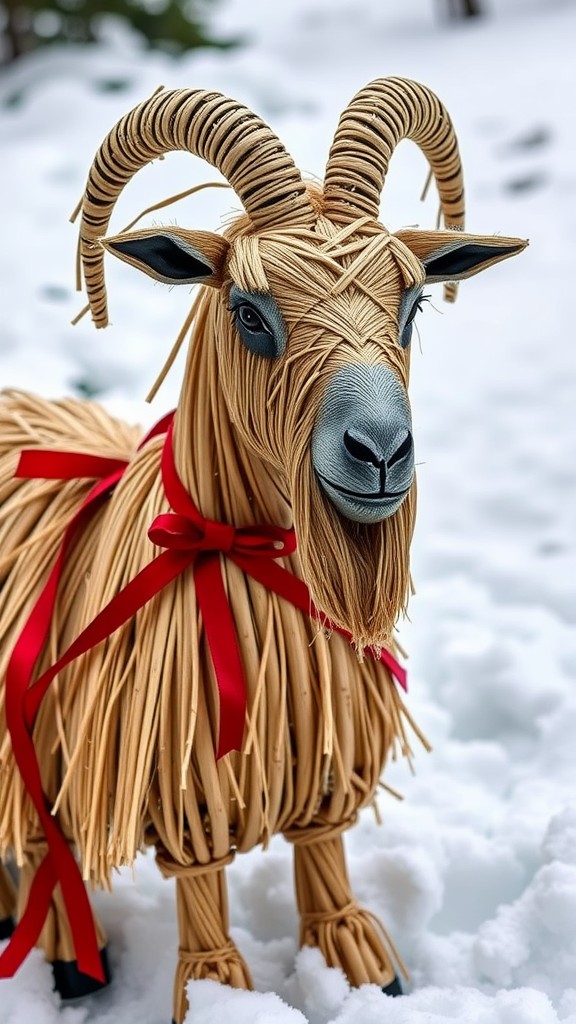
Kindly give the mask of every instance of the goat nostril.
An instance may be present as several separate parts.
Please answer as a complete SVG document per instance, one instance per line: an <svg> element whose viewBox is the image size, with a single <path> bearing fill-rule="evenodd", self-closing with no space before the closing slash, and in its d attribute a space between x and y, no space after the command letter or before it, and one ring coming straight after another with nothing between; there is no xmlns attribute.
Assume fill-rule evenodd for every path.
<svg viewBox="0 0 576 1024"><path fill-rule="evenodd" d="M396 463L400 461L411 452L413 445L412 437L410 432L408 432L407 436L387 463L387 467L390 468Z"/></svg>
<svg viewBox="0 0 576 1024"><path fill-rule="evenodd" d="M349 453L357 460L371 464L378 468L384 463L384 459L380 458L372 449L362 442L355 438L351 432L346 430L344 436L344 444Z"/></svg>

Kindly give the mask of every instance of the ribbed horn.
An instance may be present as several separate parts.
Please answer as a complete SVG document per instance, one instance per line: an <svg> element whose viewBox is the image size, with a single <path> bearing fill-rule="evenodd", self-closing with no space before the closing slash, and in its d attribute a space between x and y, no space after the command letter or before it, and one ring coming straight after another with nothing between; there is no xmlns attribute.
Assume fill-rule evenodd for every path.
<svg viewBox="0 0 576 1024"><path fill-rule="evenodd" d="M102 142L92 164L83 201L80 231L80 252L88 297L95 326L102 327L108 323L103 265L104 252L94 241L105 235L116 200L124 187L137 171L152 160L170 151L187 151L204 159L220 171L235 190L256 227L313 224L316 215L308 199L300 173L276 135L249 109L217 92L181 89L159 91L123 117Z"/></svg>
<svg viewBox="0 0 576 1024"><path fill-rule="evenodd" d="M348 223L366 214L377 220L381 194L392 153L401 140L410 139L420 146L429 163L437 184L445 228L464 228L464 191L462 170L455 131L447 111L435 94L425 86L407 79L390 77L373 81L356 95L342 114L329 155L324 184L324 214L336 223Z"/></svg>

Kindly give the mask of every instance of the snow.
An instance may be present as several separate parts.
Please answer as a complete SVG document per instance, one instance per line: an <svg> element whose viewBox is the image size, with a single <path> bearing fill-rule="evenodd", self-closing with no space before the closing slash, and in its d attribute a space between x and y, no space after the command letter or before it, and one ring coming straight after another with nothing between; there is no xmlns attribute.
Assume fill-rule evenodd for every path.
<svg viewBox="0 0 576 1024"><path fill-rule="evenodd" d="M176 401L182 367L180 359L151 410L142 402L190 304L188 291L162 289L120 265L108 268L112 328L97 335L87 321L68 326L83 302L73 292L75 231L67 225L95 148L114 121L159 84L216 87L248 103L270 121L304 171L321 176L337 116L353 92L377 75L400 74L427 82L440 93L457 125L466 170L469 230L531 237L527 253L462 286L456 306L443 306L439 288L420 322L421 346L414 342L412 392L419 465L419 511L412 558L417 591L400 638L410 652L410 709L434 745L432 755L418 754L413 777L404 762L392 765L385 780L406 797L401 803L381 792L382 826L367 812L346 839L352 883L359 900L382 917L411 973L404 999L387 999L372 985L352 992L342 972L326 968L317 950L298 950L290 848L277 836L268 850L239 857L229 874L233 936L254 972L255 993L234 992L206 980L190 984L188 1024L379 1024L576 1024L576 687L575 439L576 363L572 341L572 252L576 221L576 171L573 142L575 3L546 0L486 0L491 15L472 24L450 25L437 19L431 0L298 0L272 6L267 0L227 0L214 17L221 34L242 34L248 43L234 53L190 55L177 60L141 51L136 38L110 20L103 46L38 54L4 73L0 85L0 134L4 147L0 212L4 229L0 268L4 288L0 337L2 385L27 387L51 396L90 389L113 411L148 424ZM0 991L0 1024L154 1024L169 1020L176 934L172 883L162 880L151 857L141 857L133 871L120 871L113 894L97 894L95 902L109 934L115 984L93 999L64 1007L51 989L51 972L37 952ZM434 221L436 200L417 201L425 176L425 163L414 147L402 144L392 164L382 215L389 228ZM149 203L218 174L180 154L144 170L121 198L113 226L119 229ZM213 228L238 205L232 193L209 190L147 220Z"/></svg>

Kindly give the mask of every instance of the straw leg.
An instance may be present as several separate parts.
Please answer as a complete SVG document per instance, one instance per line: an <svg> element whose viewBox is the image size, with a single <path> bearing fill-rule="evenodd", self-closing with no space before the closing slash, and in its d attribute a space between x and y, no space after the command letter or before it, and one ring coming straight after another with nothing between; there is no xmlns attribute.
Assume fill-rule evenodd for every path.
<svg viewBox="0 0 576 1024"><path fill-rule="evenodd" d="M285 837L294 844L295 883L297 902L301 920L301 945L318 946L329 966L342 968L352 986L357 986L367 983L376 983L389 995L400 995L402 990L395 968L396 960L402 973L406 972L385 930L375 915L359 907L352 894L349 881L341 832L342 827L321 825L301 830L291 829Z"/></svg>
<svg viewBox="0 0 576 1024"><path fill-rule="evenodd" d="M173 1024L182 1024L188 1008L186 993L187 982L192 979L209 979L238 988L251 989L252 981L248 968L229 935L228 900L225 867L232 860L231 856L207 865L179 865L169 860L164 849L157 856L158 865L165 877L175 876L179 939L178 961L174 981Z"/></svg>
<svg viewBox="0 0 576 1024"><path fill-rule="evenodd" d="M37 944L43 951L46 958L52 965L55 988L63 999L71 999L90 994L106 986L111 980L106 948L106 935L96 916L94 919L105 979L103 984L78 970L72 937L60 888L58 885L53 894L49 912ZM46 853L45 841L37 840L25 850L26 860L20 871L20 883L18 893L18 914L22 913L27 903L30 889L35 873Z"/></svg>
<svg viewBox="0 0 576 1024"><path fill-rule="evenodd" d="M12 934L14 927L14 919L16 908L16 888L6 867L0 862L0 940L6 939Z"/></svg>

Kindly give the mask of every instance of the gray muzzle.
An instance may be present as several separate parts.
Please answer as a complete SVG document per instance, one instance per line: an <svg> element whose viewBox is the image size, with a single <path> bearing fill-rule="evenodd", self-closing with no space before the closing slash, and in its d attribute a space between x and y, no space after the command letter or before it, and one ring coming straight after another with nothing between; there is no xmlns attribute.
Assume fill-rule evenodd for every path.
<svg viewBox="0 0 576 1024"><path fill-rule="evenodd" d="M312 440L312 462L322 488L337 510L351 520L366 523L378 522L391 515L397 510L409 491L414 477L414 461L411 418L406 392L393 371L382 365L350 364L337 371L330 382L316 420Z"/></svg>

